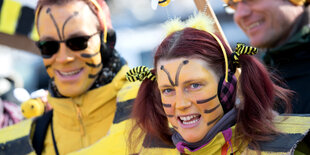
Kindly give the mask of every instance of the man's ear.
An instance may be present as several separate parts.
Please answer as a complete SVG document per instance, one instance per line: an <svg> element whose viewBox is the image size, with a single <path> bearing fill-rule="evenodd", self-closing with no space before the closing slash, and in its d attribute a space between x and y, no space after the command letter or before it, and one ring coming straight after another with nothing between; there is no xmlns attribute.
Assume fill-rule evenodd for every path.
<svg viewBox="0 0 310 155"><path fill-rule="evenodd" d="M116 34L114 30L113 29L109 29L107 33L107 41L105 44L103 40L104 40L104 35L105 34L101 33L101 44L100 51L103 64L105 64L109 62L110 57L111 57L115 47L116 39Z"/></svg>
<svg viewBox="0 0 310 155"><path fill-rule="evenodd" d="M116 33L113 29L109 29L107 33L107 45L108 49L114 49L116 41Z"/></svg>

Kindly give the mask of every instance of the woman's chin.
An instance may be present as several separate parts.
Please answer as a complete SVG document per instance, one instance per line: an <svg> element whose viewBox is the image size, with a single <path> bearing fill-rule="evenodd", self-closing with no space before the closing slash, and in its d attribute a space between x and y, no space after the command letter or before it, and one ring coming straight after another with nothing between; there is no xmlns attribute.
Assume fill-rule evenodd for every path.
<svg viewBox="0 0 310 155"><path fill-rule="evenodd" d="M190 136L184 137L182 136L186 142L193 143L198 142L204 138L202 137Z"/></svg>

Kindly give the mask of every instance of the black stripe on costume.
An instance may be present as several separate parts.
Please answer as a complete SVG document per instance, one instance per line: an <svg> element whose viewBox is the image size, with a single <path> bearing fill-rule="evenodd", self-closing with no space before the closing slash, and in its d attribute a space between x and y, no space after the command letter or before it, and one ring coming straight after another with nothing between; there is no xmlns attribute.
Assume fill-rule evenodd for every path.
<svg viewBox="0 0 310 155"><path fill-rule="evenodd" d="M16 155L23 154L29 154L34 151L30 143L30 138L28 134L27 136L26 136L6 142L7 143L0 143L0 154L3 155L9 155L18 154ZM4 136L6 135L1 135Z"/></svg>
<svg viewBox="0 0 310 155"><path fill-rule="evenodd" d="M0 0L0 15L2 10L3 4L3 0ZM1 23L0 22L0 24L1 24Z"/></svg>
<svg viewBox="0 0 310 155"><path fill-rule="evenodd" d="M23 6L21 9L21 14L18 21L15 33L18 34L24 35L28 36L32 31L34 22L34 9L31 8L26 6Z"/></svg>
<svg viewBox="0 0 310 155"><path fill-rule="evenodd" d="M0 0L0 11L1 13L3 2L3 0Z"/></svg>
<svg viewBox="0 0 310 155"><path fill-rule="evenodd" d="M143 143L143 147L148 148L175 148L175 146L173 145L169 145L165 143L160 139L156 137L152 136L148 134L147 134L144 139Z"/></svg>
<svg viewBox="0 0 310 155"><path fill-rule="evenodd" d="M35 119L35 127L34 134L32 140L33 148L35 149L36 153L36 154L40 155L42 153L44 146L44 142L46 135L47 129L49 125L52 120L53 112L53 110L52 110L40 116Z"/></svg>
<svg viewBox="0 0 310 155"><path fill-rule="evenodd" d="M295 144L299 142L299 141L305 137L306 136L300 133L296 133L294 134L280 134L272 137L270 138L274 138L270 141L264 142L258 142L258 144L261 150L265 152L289 152L294 146L295 148ZM254 150L253 147L249 146L250 149Z"/></svg>
<svg viewBox="0 0 310 155"><path fill-rule="evenodd" d="M135 99L130 99L132 100L128 100L123 102L119 102L117 103L117 107L113 122L115 124L125 120L129 118L130 116L130 115L132 108L134 100Z"/></svg>

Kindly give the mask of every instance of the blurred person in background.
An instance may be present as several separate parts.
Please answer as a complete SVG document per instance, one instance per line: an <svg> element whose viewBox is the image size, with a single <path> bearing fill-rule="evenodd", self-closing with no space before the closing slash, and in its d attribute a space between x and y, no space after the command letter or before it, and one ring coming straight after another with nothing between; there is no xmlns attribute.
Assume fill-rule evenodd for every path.
<svg viewBox="0 0 310 155"><path fill-rule="evenodd" d="M17 100L14 97L13 93L15 86L17 82L18 83L16 79L14 80L13 76L9 76L5 77L2 75L0 78L0 128L3 128L14 124L20 122L23 118L20 108L17 102L12 102L15 101Z"/></svg>
<svg viewBox="0 0 310 155"><path fill-rule="evenodd" d="M113 125L120 126L128 117L130 113L131 102L137 93L139 84L127 83L124 75L128 69L126 62L118 53L114 48L116 37L112 27L110 16L109 9L104 0L39 0L37 4L36 13L36 25L40 38L37 44L41 52L47 72L51 79L49 84L48 103L54 108L40 117L33 119L29 119L11 127L0 130L0 135L6 135L5 139L0 142L3 149L0 149L0 154L27 154L35 152L37 154L65 154L76 151L89 146L113 133ZM112 144L117 141L114 139L108 143ZM111 147L107 145L104 150Z"/></svg>
<svg viewBox="0 0 310 155"><path fill-rule="evenodd" d="M234 20L249 38L251 45L265 50L263 56L263 60L267 66L271 67L271 69L277 69L273 72L279 72L280 76L282 76L287 83L288 87L296 92L296 94L293 100L293 113L310 113L310 97L307 89L310 87L310 69L309 71L310 63L310 13L309 0L228 0L224 0L228 7L232 8L234 11Z"/></svg>

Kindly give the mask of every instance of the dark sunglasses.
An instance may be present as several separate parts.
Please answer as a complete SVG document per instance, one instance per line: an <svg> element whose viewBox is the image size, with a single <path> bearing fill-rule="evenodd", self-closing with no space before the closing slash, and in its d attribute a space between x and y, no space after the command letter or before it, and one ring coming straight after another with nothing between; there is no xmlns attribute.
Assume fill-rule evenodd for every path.
<svg viewBox="0 0 310 155"><path fill-rule="evenodd" d="M78 51L86 49L88 46L88 40L95 35L101 32L102 31L100 31L88 36L84 36L74 37L64 40L58 41L54 40L46 41L40 41L36 42L37 47L40 49L41 54L43 58L48 58L52 57L55 53L57 53L60 47L60 43L65 43L67 47L71 49L73 51Z"/></svg>

